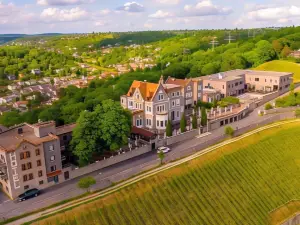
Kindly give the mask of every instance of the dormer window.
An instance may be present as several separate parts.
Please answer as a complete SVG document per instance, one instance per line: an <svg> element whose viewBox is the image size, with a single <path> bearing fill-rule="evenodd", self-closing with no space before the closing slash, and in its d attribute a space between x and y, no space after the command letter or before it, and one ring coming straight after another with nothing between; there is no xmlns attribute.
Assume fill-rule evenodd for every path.
<svg viewBox="0 0 300 225"><path fill-rule="evenodd" d="M159 100L163 100L164 99L164 95L163 94L159 94L158 99Z"/></svg>
<svg viewBox="0 0 300 225"><path fill-rule="evenodd" d="M188 86L187 89L189 92L191 90L191 86Z"/></svg>
<svg viewBox="0 0 300 225"><path fill-rule="evenodd" d="M136 96L138 100L140 96L139 95L138 93Z"/></svg>

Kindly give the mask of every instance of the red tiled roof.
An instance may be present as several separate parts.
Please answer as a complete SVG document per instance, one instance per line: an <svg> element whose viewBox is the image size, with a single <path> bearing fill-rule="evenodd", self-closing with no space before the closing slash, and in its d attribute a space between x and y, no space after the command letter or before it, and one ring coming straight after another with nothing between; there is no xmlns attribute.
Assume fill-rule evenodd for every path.
<svg viewBox="0 0 300 225"><path fill-rule="evenodd" d="M131 133L136 134L142 135L142 136L151 138L151 137L155 136L155 133L152 132L148 130L141 128L139 128L135 126L133 126L131 132Z"/></svg>

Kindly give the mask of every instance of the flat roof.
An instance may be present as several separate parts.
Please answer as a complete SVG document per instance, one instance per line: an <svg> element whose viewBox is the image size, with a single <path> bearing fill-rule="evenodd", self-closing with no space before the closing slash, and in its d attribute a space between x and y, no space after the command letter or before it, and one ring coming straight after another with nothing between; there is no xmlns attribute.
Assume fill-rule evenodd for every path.
<svg viewBox="0 0 300 225"><path fill-rule="evenodd" d="M244 70L236 69L238 70L233 70L224 72L216 73L218 74L213 74L201 77L202 80L207 80L218 81L216 80L223 81L230 81L234 80L239 79L243 76L247 75L260 76L270 76L277 77L289 75L290 75L294 74L290 72L283 72L269 71L249 70Z"/></svg>
<svg viewBox="0 0 300 225"><path fill-rule="evenodd" d="M42 143L57 139L57 136L49 134L49 135L40 138L36 136L35 135L33 126L25 123L25 124L20 125L7 130L0 134L0 150L7 151L15 151L19 146L22 142L26 142L30 143L34 145L38 145ZM22 134L18 134L18 129L20 128L24 129L23 130Z"/></svg>
<svg viewBox="0 0 300 225"><path fill-rule="evenodd" d="M74 124L69 124L62 126L56 128L56 135L60 135L72 132L75 127L76 127L76 123L72 123Z"/></svg>

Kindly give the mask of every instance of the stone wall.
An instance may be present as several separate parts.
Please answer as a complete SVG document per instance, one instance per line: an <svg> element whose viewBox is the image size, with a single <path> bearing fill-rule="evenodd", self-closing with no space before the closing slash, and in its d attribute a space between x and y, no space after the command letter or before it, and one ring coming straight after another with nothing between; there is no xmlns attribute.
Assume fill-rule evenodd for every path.
<svg viewBox="0 0 300 225"><path fill-rule="evenodd" d="M137 149L133 149L133 150L107 159L103 160L97 162L81 168L72 168L72 170L70 170L70 179L71 179L85 175L90 173L110 166L127 160L141 155L147 153L151 151L151 145L147 145Z"/></svg>
<svg viewBox="0 0 300 225"><path fill-rule="evenodd" d="M199 135L199 129L194 129L196 130L193 130L183 133L180 134L175 136L169 137L166 138L166 145L170 145L180 142L188 140L193 138L198 135Z"/></svg>
<svg viewBox="0 0 300 225"><path fill-rule="evenodd" d="M300 109L300 107L294 106L296 107L277 108L268 110L265 110L265 114L268 115L268 114L281 113L289 112L294 111L297 109Z"/></svg>

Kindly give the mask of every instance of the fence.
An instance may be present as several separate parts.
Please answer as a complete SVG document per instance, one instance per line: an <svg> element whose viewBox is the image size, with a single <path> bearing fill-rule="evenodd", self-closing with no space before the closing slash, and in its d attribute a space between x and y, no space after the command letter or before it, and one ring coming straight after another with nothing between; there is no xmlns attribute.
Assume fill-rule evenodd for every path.
<svg viewBox="0 0 300 225"><path fill-rule="evenodd" d="M282 113L294 111L298 109L300 109L300 107L298 106L294 106L296 107L279 108L272 109L268 110L265 110L265 114L267 115L269 114Z"/></svg>

